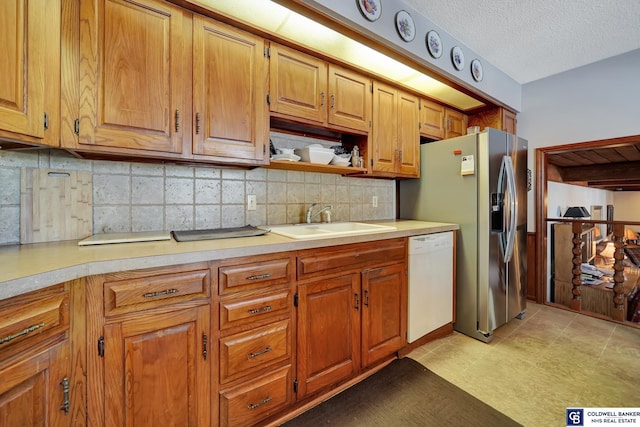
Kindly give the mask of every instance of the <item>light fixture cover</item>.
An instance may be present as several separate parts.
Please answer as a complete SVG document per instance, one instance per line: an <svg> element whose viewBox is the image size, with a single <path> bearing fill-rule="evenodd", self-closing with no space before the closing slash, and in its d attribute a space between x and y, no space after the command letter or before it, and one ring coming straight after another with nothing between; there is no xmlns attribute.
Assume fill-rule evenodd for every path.
<svg viewBox="0 0 640 427"><path fill-rule="evenodd" d="M585 207L569 207L566 212L565 211L564 217L571 218L581 218L590 217L590 213L588 211Z"/></svg>

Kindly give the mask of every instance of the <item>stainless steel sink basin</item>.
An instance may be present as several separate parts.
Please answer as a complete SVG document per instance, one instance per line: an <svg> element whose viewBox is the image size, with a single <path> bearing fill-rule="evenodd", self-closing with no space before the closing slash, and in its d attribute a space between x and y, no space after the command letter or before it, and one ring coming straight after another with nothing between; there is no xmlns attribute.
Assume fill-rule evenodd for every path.
<svg viewBox="0 0 640 427"><path fill-rule="evenodd" d="M271 232L287 237L295 239L323 238L336 237L348 235L365 234L396 230L396 227L383 225L355 222L340 222L336 223L323 223L301 224L295 224L271 226L264 228L269 228Z"/></svg>

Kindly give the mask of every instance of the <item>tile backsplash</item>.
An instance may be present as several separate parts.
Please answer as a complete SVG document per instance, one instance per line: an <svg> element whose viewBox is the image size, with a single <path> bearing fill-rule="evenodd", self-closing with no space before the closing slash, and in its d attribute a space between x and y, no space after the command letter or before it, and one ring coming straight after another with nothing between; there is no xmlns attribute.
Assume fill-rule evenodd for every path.
<svg viewBox="0 0 640 427"><path fill-rule="evenodd" d="M395 182L391 180L343 177L339 175L258 168L251 170L141 163L121 161L102 161L78 159L63 151L52 150L0 151L0 245L18 244L20 239L20 180L21 168L28 167L89 171L93 173L93 233L200 229L254 225L271 225L304 222L304 214L310 203L333 204L333 221L346 221L391 219L395 218ZM277 147L296 147L306 143L304 138L272 133L272 140ZM246 205L247 195L256 195L257 209L249 212ZM373 196L377 196L378 206L372 207Z"/></svg>

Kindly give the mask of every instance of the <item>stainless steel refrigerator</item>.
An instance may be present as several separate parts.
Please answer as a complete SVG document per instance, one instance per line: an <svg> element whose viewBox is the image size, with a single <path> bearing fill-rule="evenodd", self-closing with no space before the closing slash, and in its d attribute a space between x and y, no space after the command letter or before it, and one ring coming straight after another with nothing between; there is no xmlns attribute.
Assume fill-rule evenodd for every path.
<svg viewBox="0 0 640 427"><path fill-rule="evenodd" d="M400 218L456 223L460 225L456 242L456 315L453 329L487 343L491 340L495 329L516 317L523 318L526 307L527 256L526 251L527 229L527 152L526 141L508 133L489 128L479 133L421 144L421 178L403 181L399 185Z"/></svg>

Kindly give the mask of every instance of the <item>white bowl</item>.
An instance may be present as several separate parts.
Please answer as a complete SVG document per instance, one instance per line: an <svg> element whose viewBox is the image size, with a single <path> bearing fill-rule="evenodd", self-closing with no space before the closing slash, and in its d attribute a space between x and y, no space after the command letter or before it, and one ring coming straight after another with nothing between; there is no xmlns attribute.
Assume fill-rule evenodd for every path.
<svg viewBox="0 0 640 427"><path fill-rule="evenodd" d="M322 164L326 165L332 160L335 154L333 150L329 148L318 147L314 146L309 146L304 148L295 150L295 153L301 157L301 161L313 163L318 164Z"/></svg>
<svg viewBox="0 0 640 427"><path fill-rule="evenodd" d="M350 155L347 157L340 156L335 154L330 163L330 164L338 166L349 166L350 162Z"/></svg>

